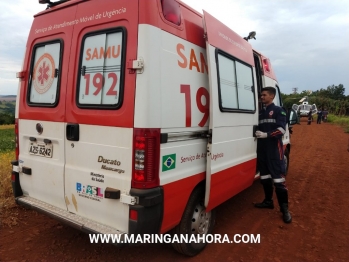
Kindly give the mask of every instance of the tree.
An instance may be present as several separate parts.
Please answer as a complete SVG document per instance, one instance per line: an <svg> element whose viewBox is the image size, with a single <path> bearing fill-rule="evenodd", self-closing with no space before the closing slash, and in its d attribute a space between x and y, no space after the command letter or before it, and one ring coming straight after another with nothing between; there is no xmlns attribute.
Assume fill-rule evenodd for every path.
<svg viewBox="0 0 349 262"><path fill-rule="evenodd" d="M5 125L14 124L15 122L15 120L14 115L12 115L4 113L0 113L0 125Z"/></svg>
<svg viewBox="0 0 349 262"><path fill-rule="evenodd" d="M344 85L340 84L338 86L332 85L333 86L328 86L327 89L323 89L321 88L318 93L319 96L326 97L336 100L346 99L345 98L345 94L344 96L345 90Z"/></svg>
<svg viewBox="0 0 349 262"><path fill-rule="evenodd" d="M323 108L327 110L332 114L339 115L349 115L349 96L344 96L345 90L344 85L340 84L337 86L333 85L329 86L325 89L322 89L314 91L309 95L308 91L303 91L298 94L290 93L292 94L285 94L281 93L283 104L285 108L290 108L294 104L300 105L299 100L307 95L309 104L315 104L319 110Z"/></svg>

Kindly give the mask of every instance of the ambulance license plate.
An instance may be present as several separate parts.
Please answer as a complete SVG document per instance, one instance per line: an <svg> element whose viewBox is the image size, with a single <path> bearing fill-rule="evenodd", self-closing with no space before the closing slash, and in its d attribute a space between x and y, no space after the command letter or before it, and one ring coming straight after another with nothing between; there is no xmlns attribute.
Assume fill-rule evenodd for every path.
<svg viewBox="0 0 349 262"><path fill-rule="evenodd" d="M31 142L29 146L29 154L43 157L52 158L53 148L52 144L40 144Z"/></svg>

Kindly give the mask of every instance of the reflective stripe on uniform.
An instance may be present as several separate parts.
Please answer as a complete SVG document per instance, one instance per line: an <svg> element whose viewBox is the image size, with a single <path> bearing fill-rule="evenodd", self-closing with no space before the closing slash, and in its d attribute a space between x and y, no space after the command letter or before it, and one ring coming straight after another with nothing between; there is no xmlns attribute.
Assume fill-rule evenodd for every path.
<svg viewBox="0 0 349 262"><path fill-rule="evenodd" d="M268 123L276 123L276 119L262 119L264 120L260 120L259 123L259 124Z"/></svg>
<svg viewBox="0 0 349 262"><path fill-rule="evenodd" d="M260 176L260 179L265 179L272 178L270 174L266 175Z"/></svg>
<svg viewBox="0 0 349 262"><path fill-rule="evenodd" d="M274 183L281 183L285 182L285 178L276 178L278 179L273 179Z"/></svg>
<svg viewBox="0 0 349 262"><path fill-rule="evenodd" d="M281 127L276 128L281 132L283 133L281 134L285 134L286 131Z"/></svg>

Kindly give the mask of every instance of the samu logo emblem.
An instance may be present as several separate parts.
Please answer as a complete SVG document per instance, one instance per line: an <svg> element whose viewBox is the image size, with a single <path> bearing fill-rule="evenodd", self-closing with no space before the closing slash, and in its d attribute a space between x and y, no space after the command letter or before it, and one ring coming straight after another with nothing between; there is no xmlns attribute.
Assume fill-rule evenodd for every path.
<svg viewBox="0 0 349 262"><path fill-rule="evenodd" d="M45 52L38 60L35 65L33 75L34 89L40 94L47 92L50 88L53 82L55 73L55 65L53 57L49 54Z"/></svg>

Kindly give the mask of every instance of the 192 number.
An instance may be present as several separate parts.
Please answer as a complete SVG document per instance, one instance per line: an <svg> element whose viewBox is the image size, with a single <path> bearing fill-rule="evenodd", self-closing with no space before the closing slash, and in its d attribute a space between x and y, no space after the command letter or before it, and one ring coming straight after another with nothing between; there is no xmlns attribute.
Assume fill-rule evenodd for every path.
<svg viewBox="0 0 349 262"><path fill-rule="evenodd" d="M209 94L207 90L203 87L201 87L197 90L196 97L196 101L197 107L200 112L204 114L202 120L197 124L201 127L203 127L206 123L208 119L209 115ZM180 88L180 93L184 93L185 97L186 117L186 127L191 127L191 98L190 85L181 85ZM204 105L202 102L202 97L206 97L205 98L206 101Z"/></svg>
<svg viewBox="0 0 349 262"><path fill-rule="evenodd" d="M96 89L93 93L94 96L97 96L103 88L105 80L103 75L101 73L97 73L93 76L92 83L93 85ZM106 95L111 96L116 96L117 94L117 90L115 90L115 89L117 82L117 77L116 73L111 73L108 73L107 77L112 79L112 83L109 89L106 94ZM84 77L85 81L86 79L85 95L89 95L90 89L90 78L91 78L90 74L86 74Z"/></svg>

